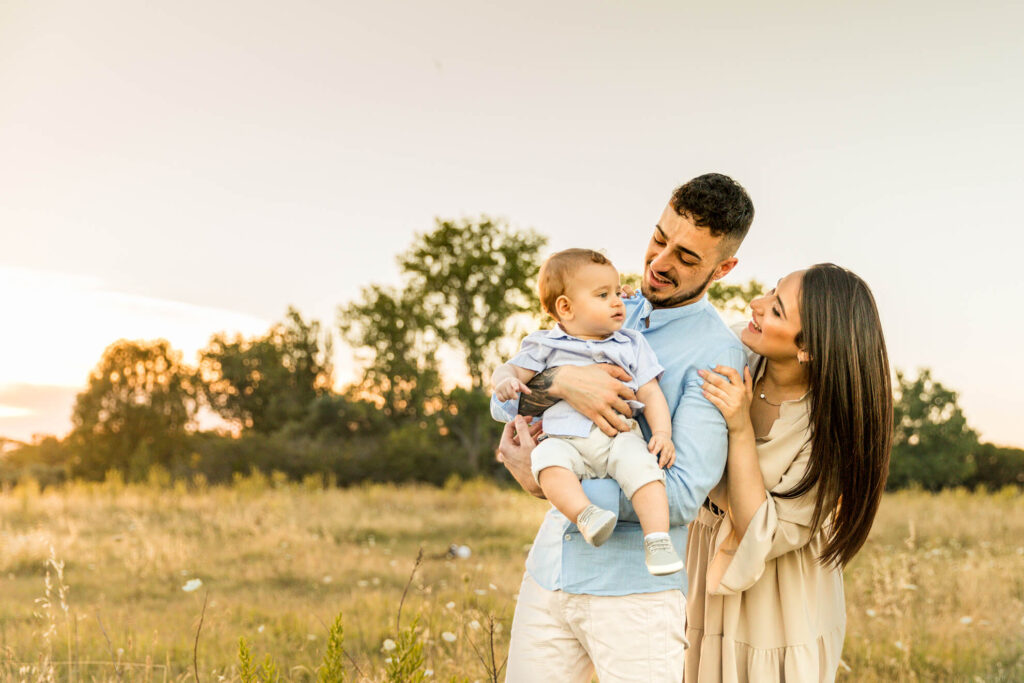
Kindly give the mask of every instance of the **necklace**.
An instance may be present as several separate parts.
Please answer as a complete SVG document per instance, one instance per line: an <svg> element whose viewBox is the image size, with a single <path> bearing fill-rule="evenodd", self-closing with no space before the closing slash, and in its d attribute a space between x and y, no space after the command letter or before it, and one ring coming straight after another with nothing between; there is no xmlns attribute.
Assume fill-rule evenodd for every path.
<svg viewBox="0 0 1024 683"><path fill-rule="evenodd" d="M766 403L771 406L776 407L780 407L783 402L776 403L769 401L763 391L758 393L758 397ZM763 377L759 380L759 384L763 383L764 379Z"/></svg>

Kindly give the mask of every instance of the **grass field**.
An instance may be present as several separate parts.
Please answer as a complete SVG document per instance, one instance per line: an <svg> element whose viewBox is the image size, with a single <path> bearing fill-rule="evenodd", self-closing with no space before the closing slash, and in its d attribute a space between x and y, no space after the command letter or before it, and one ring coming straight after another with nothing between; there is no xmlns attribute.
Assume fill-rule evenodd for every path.
<svg viewBox="0 0 1024 683"><path fill-rule="evenodd" d="M298 486L255 476L229 487L127 486L115 480L93 485L78 484L42 493L30 484L0 495L0 674L14 680L179 680L193 678L193 646L205 597L208 601L197 645L200 680L238 679L238 639L244 635L257 661L272 653L285 680L313 679L327 645L328 626L342 612L351 680L381 680L397 630L397 610L420 547L424 552L402 608L402 629L418 618L418 641L424 645L425 665L435 680L490 680L492 639L496 665L502 661L526 551L547 506L521 493L475 482L440 488L373 486L344 490L324 489L315 481ZM848 630L840 679L854 681L940 680L1024 681L1024 495L1008 490L999 494L905 492L886 496L870 542L847 570ZM469 558L448 557L452 543L469 547ZM63 569L62 581L48 561L51 550ZM62 602L60 582L69 587Z"/></svg>

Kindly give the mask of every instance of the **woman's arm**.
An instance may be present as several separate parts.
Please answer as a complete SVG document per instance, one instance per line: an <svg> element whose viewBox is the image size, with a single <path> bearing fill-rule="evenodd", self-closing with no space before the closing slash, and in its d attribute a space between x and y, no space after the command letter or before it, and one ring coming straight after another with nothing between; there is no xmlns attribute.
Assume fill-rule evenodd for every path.
<svg viewBox="0 0 1024 683"><path fill-rule="evenodd" d="M704 394L722 413L727 423L729 443L726 468L727 480L728 509L737 539L742 539L752 519L766 499L767 495L758 461L754 432L750 417L750 406L752 395L752 380L749 369L745 367L743 377L733 368L719 365L714 368L714 373L700 369L699 373L705 381Z"/></svg>

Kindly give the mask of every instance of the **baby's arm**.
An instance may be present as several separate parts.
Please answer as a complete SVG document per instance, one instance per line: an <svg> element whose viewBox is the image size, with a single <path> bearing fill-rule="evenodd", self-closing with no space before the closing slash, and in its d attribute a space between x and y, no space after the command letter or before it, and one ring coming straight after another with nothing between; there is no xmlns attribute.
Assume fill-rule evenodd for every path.
<svg viewBox="0 0 1024 683"><path fill-rule="evenodd" d="M514 399L521 393L530 394L531 390L525 385L538 373L518 366L505 363L497 368L492 375L492 385L495 396L502 401Z"/></svg>
<svg viewBox="0 0 1024 683"><path fill-rule="evenodd" d="M641 386L637 392L637 398L645 404L644 415L653 433L648 445L649 451L659 455L659 466L666 468L671 466L675 459L675 449L672 440L671 415L664 395L657 380L654 379Z"/></svg>

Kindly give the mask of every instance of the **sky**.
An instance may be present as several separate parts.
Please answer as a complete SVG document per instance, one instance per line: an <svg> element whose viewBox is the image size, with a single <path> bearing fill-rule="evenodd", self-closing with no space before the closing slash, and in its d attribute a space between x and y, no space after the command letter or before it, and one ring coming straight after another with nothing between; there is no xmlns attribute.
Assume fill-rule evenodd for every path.
<svg viewBox="0 0 1024 683"><path fill-rule="evenodd" d="M622 271L638 272L648 237L674 186L706 171L726 172L748 188L757 214L729 282L774 281L792 270L829 260L854 270L870 284L878 302L894 367L929 367L940 382L957 390L969 421L988 441L1024 447L1023 370L1016 358L1024 333L1020 199L1024 192L1024 4L1007 2L763 3L461 2L174 2L17 0L0 3L0 315L0 436L67 432L71 406L106 345L120 338L167 338L191 360L213 332L260 333L292 306L333 326L336 307L355 299L365 284L399 282L395 256L438 218L496 216L549 236L551 251L575 245L603 249ZM339 382L355 373L349 350L338 348Z"/></svg>

